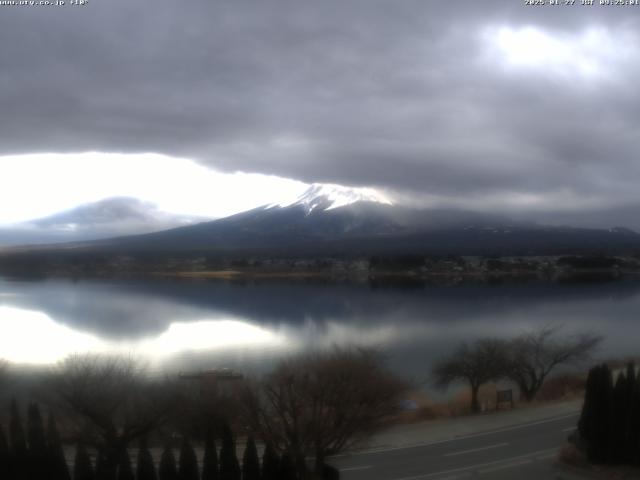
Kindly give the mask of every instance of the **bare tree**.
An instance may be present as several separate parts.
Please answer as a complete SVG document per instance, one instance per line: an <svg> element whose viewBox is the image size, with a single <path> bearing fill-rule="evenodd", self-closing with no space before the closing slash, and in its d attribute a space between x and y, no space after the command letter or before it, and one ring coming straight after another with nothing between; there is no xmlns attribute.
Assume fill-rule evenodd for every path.
<svg viewBox="0 0 640 480"><path fill-rule="evenodd" d="M113 469L119 460L121 453L133 439L144 436L164 422L170 409L170 402L163 394L157 383L150 381L143 367L136 360L126 357L91 355L74 355L61 362L55 369L52 376L50 400L67 413L70 419L74 421L77 429L77 435L85 442L102 451L106 467Z"/></svg>
<svg viewBox="0 0 640 480"><path fill-rule="evenodd" d="M499 339L485 338L471 343L463 343L456 349L452 355L436 364L432 371L436 385L442 388L449 386L453 382L460 381L467 382L471 389L471 412L476 413L480 412L480 407L478 398L479 388L486 383L504 376L504 368L507 350L505 342Z"/></svg>
<svg viewBox="0 0 640 480"><path fill-rule="evenodd" d="M329 352L309 354L282 362L263 382L251 384L245 387L243 399L245 417L250 427L266 442L291 455L300 474L306 474L305 458L314 457L316 472L320 472L327 456L336 454L352 446L375 431L390 416L398 411L402 392L406 390L406 384L384 368L378 354L371 350L349 349L336 349Z"/></svg>
<svg viewBox="0 0 640 480"><path fill-rule="evenodd" d="M220 431L226 423L233 423L238 419L240 408L233 384L242 384L241 379L228 379L205 375L201 377L190 378L180 375L177 380L172 383L174 389L173 398L179 410L171 417L167 426L193 440L205 440L208 433Z"/></svg>
<svg viewBox="0 0 640 480"><path fill-rule="evenodd" d="M558 338L558 334L561 328L556 326L545 326L545 327L520 335L511 341L509 347L509 357L506 363L506 376L512 380L518 387L521 393L521 397L527 401L533 400L549 374L556 368L562 365L576 365L588 360L591 355L602 341L602 336L586 333L571 337L563 338Z"/></svg>

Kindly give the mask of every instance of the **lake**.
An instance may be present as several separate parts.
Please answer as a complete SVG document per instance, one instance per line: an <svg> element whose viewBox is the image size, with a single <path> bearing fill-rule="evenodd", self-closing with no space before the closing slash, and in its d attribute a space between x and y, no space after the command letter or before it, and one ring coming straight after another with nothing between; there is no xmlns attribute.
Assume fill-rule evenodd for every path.
<svg viewBox="0 0 640 480"><path fill-rule="evenodd" d="M540 282L466 283L450 286L421 284L385 285L326 283L315 281L244 281L148 279L124 280L74 280L65 279L23 280L3 278L0 282L0 356L14 362L44 364L53 363L74 352L118 352L143 356L153 367L181 371L227 367L251 373L266 371L280 358L299 351L353 344L377 347L384 351L389 367L418 383L427 380L430 366L462 341L485 336L511 336L531 328L561 324L566 335L589 330L604 335L605 340L599 352L599 357L637 355L640 345L640 282L633 280L601 282Z"/></svg>

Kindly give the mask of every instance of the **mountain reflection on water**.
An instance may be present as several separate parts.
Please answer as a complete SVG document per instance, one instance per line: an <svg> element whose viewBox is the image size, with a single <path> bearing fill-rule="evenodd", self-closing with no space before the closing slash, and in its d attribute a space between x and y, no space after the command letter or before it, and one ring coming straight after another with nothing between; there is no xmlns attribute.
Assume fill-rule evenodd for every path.
<svg viewBox="0 0 640 480"><path fill-rule="evenodd" d="M640 282L630 280L580 283L509 282L497 284L469 283L454 286L420 285L409 286L277 281L258 282L192 281L159 279L129 280L81 280L51 279L35 281L0 279L0 357L23 363L52 363L76 351L122 352L148 357L152 362L178 369L227 366L251 372L268 370L275 359L297 351L348 344L375 346L384 351L391 367L408 377L418 381L426 379L431 364L462 341L490 335L509 336L537 326L562 325L567 334L587 330L603 334L606 338L599 356L637 354L640 325L636 317L640 309Z"/></svg>

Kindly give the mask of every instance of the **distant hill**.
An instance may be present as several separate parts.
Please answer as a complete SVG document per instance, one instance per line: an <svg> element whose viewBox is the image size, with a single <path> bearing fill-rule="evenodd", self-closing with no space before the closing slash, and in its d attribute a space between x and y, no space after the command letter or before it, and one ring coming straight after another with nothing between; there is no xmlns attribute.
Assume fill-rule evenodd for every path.
<svg viewBox="0 0 640 480"><path fill-rule="evenodd" d="M127 235L159 231L200 222L205 219L198 217L174 215L160 210L154 205L134 198L122 197L115 197L84 205L44 218L0 228L0 245L27 245L85 241Z"/></svg>
<svg viewBox="0 0 640 480"><path fill-rule="evenodd" d="M74 249L89 251L140 252L216 251L225 253L274 255L397 254L411 253L422 254L496 254L500 255L555 254L603 251L640 250L640 235L632 230L622 228L606 229L594 229L548 226L525 222L517 222L503 216L458 210L421 210L395 205L385 198L372 192L348 190L344 187L321 185L313 185L307 193L289 205L268 205L225 218L153 233L75 244Z"/></svg>

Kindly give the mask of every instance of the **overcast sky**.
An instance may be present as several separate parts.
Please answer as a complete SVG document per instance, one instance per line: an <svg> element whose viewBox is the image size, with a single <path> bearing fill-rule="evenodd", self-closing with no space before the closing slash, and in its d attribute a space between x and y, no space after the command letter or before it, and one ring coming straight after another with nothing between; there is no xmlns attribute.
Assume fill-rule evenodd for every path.
<svg viewBox="0 0 640 480"><path fill-rule="evenodd" d="M234 185L230 202L256 191L282 194L282 184L297 192L301 183L324 182L381 188L399 200L430 206L452 206L538 215L541 219L608 226L623 224L638 227L640 163L640 88L640 6L526 6L523 0L445 1L397 0L248 1L90 0L86 6L0 6L0 179L12 184L12 198L40 198L31 207L81 202L76 187L92 192L101 184L100 196L120 195L128 170L137 180L141 169L148 174L148 184L125 192L149 201L149 185L174 174L154 167L150 159L174 162L177 178L199 166L210 168L210 188L217 189L231 178L220 174L240 172L272 176ZM112 174L100 177L71 165L68 155L89 151L120 155ZM185 182L175 193L163 187L165 204L180 201L193 215L206 187L189 188ZM15 183L19 163L35 158L51 166L28 171L34 183ZM16 213L20 207L3 196L0 217L22 219L34 214ZM85 159L90 170L106 157L93 154L72 157ZM150 152L164 157L137 156Z"/></svg>

